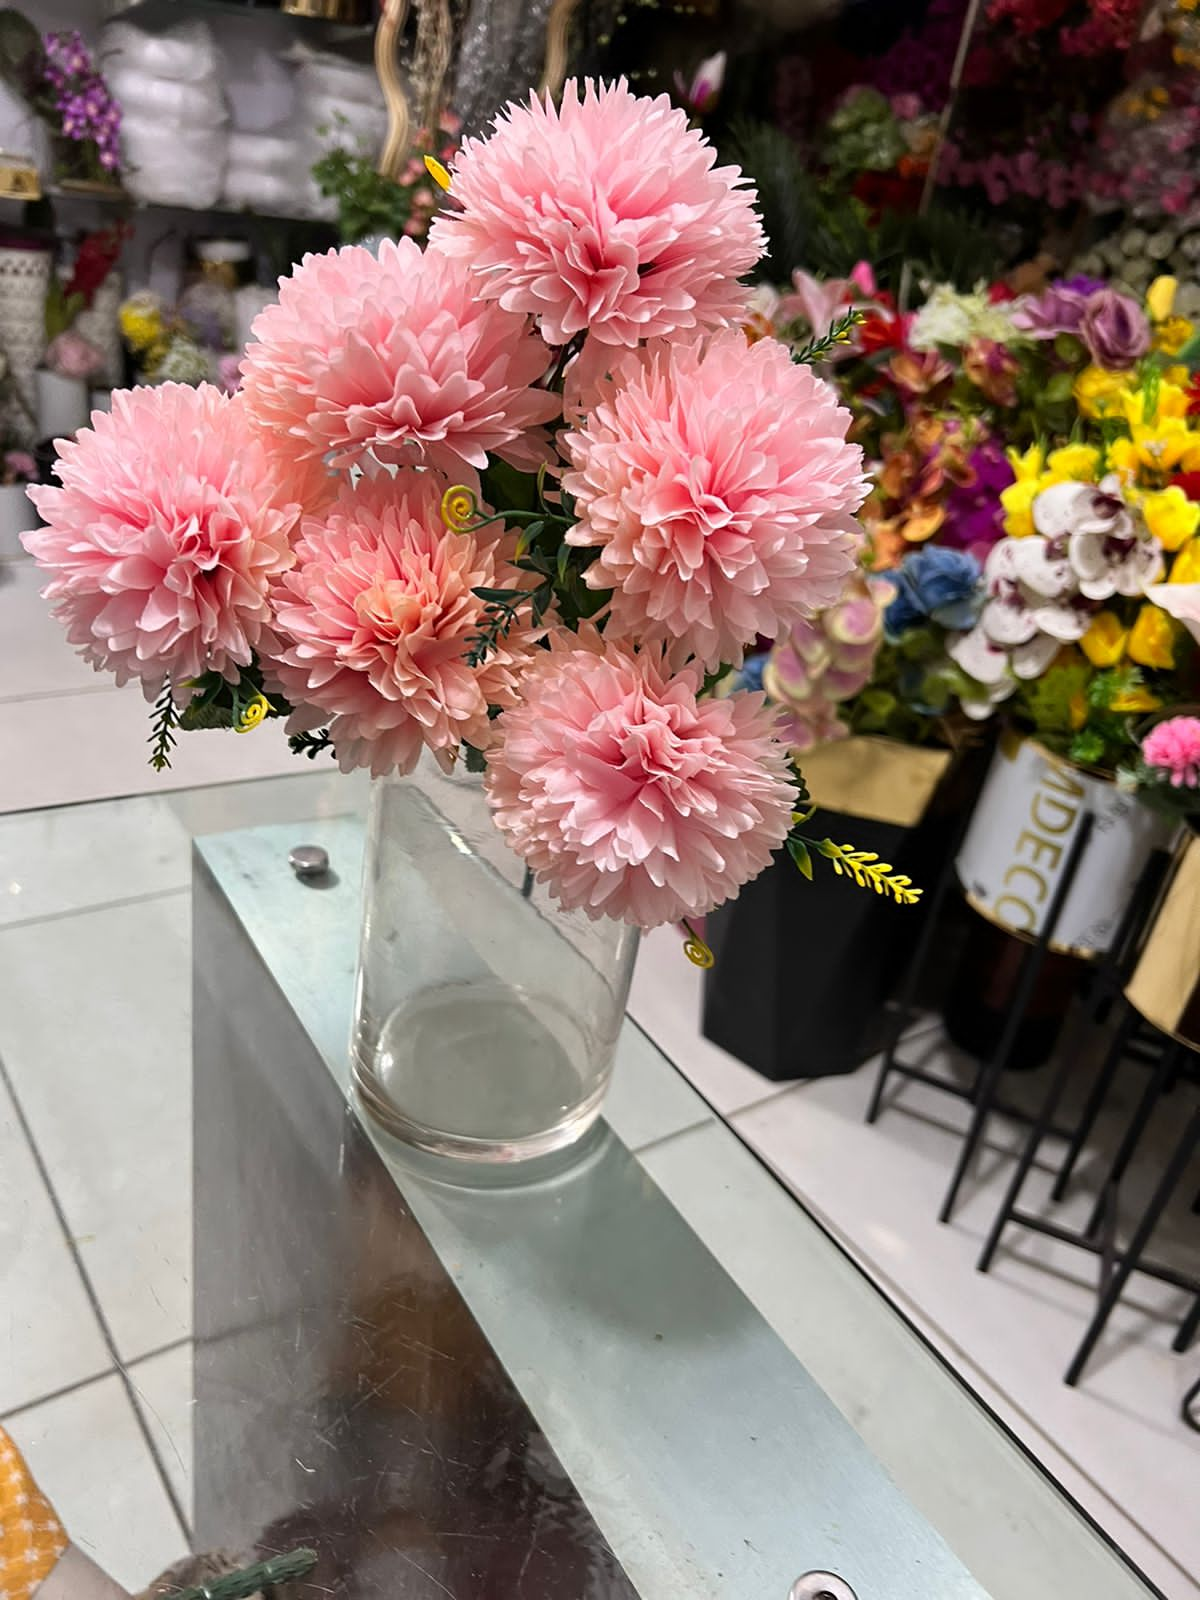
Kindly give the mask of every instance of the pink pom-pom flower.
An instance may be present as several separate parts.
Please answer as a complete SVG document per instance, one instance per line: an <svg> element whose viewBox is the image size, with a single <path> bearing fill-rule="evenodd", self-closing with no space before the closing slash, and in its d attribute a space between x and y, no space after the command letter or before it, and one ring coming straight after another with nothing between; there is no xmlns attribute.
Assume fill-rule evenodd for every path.
<svg viewBox="0 0 1200 1600"><path fill-rule="evenodd" d="M499 741L488 757L487 792L496 823L509 843L566 909L582 908L591 918L614 917L647 929L715 909L766 867L790 830L795 794L784 749L772 736L774 713L756 692L698 701L698 673L690 668L672 677L657 650L634 654L587 631L572 639L555 636L551 649L536 651L521 684L521 702L498 719Z"/></svg>
<svg viewBox="0 0 1200 1600"><path fill-rule="evenodd" d="M463 258L478 272L480 291L511 310L535 315L548 342L561 345L583 332L606 345L632 347L644 339L728 324L742 317L747 293L736 281L754 265L765 249L762 229L739 169L714 167L716 152L665 94L652 99L633 95L624 80L609 85L586 82L582 96L574 79L565 86L560 107L532 95L529 105L511 104L487 139L467 139L454 165L451 194L462 210L442 212L430 233L433 247Z"/></svg>
<svg viewBox="0 0 1200 1600"><path fill-rule="evenodd" d="M562 479L575 500L578 523L566 536L568 544L600 547L586 575L590 588L614 590L609 635L642 643L667 642L679 662L691 653L706 668L738 663L756 637L775 638L797 621L836 603L855 564L858 528L852 517L867 493L860 446L845 441L850 418L829 386L773 339L748 345L740 331L730 330L696 343L661 345L627 360L612 385L563 443L573 468Z"/></svg>
<svg viewBox="0 0 1200 1600"><path fill-rule="evenodd" d="M483 749L493 737L488 707L514 704L517 666L529 645L519 627L509 631L477 666L466 660L483 623L486 605L474 588L521 588L524 576L505 560L511 538L449 531L440 515L445 482L432 473L409 469L349 486L324 515L303 519L295 564L276 589L272 675L298 712L290 731L327 724L341 769L368 767L374 775L411 772L427 746L448 770L461 740Z"/></svg>
<svg viewBox="0 0 1200 1600"><path fill-rule="evenodd" d="M368 456L390 465L426 465L460 478L465 469L486 467L489 451L527 468L542 459L535 428L558 414L557 397L534 386L546 371L550 354L523 317L481 297L479 285L464 263L428 251L408 240L382 242L377 256L361 245L308 256L280 286L279 300L257 316L241 370L246 409L270 450L284 462L325 463L339 469L362 464Z"/></svg>
<svg viewBox="0 0 1200 1600"><path fill-rule="evenodd" d="M1171 785L1176 788L1200 788L1200 718L1192 716L1178 716L1160 722L1146 735L1141 746L1142 759L1147 766L1158 769L1168 776Z"/></svg>
<svg viewBox="0 0 1200 1600"><path fill-rule="evenodd" d="M248 429L240 401L209 386L170 384L114 392L112 413L94 413L91 426L59 444L58 486L33 487L28 492L48 525L23 535L26 548L53 577L44 592L70 641L94 667L112 672L119 684L138 678L152 700L167 678L177 685L211 670L235 680L252 655L270 618L268 594L271 579L292 564L290 538L301 510L273 475L266 453Z"/></svg>

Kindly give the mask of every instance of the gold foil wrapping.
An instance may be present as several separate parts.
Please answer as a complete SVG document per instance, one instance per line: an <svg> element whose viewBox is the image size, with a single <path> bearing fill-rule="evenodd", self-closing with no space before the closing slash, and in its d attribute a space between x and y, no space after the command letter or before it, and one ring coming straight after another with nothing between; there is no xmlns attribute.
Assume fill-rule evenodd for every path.
<svg viewBox="0 0 1200 1600"><path fill-rule="evenodd" d="M947 770L952 756L948 751L914 747L882 737L856 736L815 747L797 759L814 802L822 809L905 828L915 827L922 819L936 790Z"/></svg>
<svg viewBox="0 0 1200 1600"><path fill-rule="evenodd" d="M1200 1051L1200 836L1192 835L1180 853L1175 872L1163 897L1133 975L1125 991L1126 998L1155 1028Z"/></svg>

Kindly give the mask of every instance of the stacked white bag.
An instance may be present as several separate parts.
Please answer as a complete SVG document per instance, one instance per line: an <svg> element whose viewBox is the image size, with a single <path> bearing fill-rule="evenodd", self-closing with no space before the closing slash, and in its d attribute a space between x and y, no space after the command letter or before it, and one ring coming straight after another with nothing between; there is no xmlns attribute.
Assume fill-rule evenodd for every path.
<svg viewBox="0 0 1200 1600"><path fill-rule="evenodd" d="M161 33L148 33L125 22L112 23L104 30L102 50L106 80L122 109L121 133L124 183L133 196L147 202L200 209L216 205L223 191L227 161L229 114L222 81L220 52L206 23L190 20Z"/></svg>
<svg viewBox="0 0 1200 1600"><path fill-rule="evenodd" d="M336 218L337 202L322 195L311 175L312 165L331 148L342 147L364 151L373 161L381 150L387 133L387 113L378 79L372 67L355 64L335 55L297 46L292 57L300 63L296 76L296 106L293 122L300 170L298 196L304 209L313 216Z"/></svg>

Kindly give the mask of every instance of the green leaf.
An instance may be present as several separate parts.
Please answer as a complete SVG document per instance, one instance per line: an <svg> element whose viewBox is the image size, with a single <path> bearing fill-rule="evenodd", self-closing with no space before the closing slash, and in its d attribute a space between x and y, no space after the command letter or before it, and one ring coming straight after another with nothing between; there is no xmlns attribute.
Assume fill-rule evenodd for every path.
<svg viewBox="0 0 1200 1600"><path fill-rule="evenodd" d="M482 498L491 506L501 511L507 509L532 512L538 505L538 480L534 474L524 473L496 457L490 457L488 466L481 475Z"/></svg>
<svg viewBox="0 0 1200 1600"><path fill-rule="evenodd" d="M787 849L793 861L801 873L807 880L812 881L813 877L813 865L808 847L804 840L797 838L788 838L787 843Z"/></svg>
<svg viewBox="0 0 1200 1600"><path fill-rule="evenodd" d="M466 770L470 773L479 774L486 771L486 760L482 751L468 742L464 741L462 746L463 750Z"/></svg>
<svg viewBox="0 0 1200 1600"><path fill-rule="evenodd" d="M572 547L563 542L560 546L557 554L556 563L557 579L560 584L565 584L568 570Z"/></svg>

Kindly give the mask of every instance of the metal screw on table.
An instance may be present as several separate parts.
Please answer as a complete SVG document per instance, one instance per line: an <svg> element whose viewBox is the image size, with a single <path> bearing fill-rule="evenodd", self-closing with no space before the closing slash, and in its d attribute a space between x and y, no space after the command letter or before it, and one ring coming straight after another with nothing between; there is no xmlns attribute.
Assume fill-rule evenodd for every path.
<svg viewBox="0 0 1200 1600"><path fill-rule="evenodd" d="M312 845L299 845L291 850L288 858L289 864L299 880L306 881L322 877L329 871L329 859L327 851L323 847Z"/></svg>
<svg viewBox="0 0 1200 1600"><path fill-rule="evenodd" d="M788 1600L858 1600L850 1584L835 1574L823 1571L814 1571L805 1574L796 1580L789 1592Z"/></svg>

